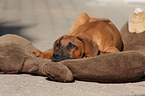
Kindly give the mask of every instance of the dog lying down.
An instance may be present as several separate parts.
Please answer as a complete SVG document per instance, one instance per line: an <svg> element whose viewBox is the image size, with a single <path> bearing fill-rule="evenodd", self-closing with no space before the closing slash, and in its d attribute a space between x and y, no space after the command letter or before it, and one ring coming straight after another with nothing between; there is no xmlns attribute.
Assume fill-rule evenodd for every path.
<svg viewBox="0 0 145 96"><path fill-rule="evenodd" d="M45 76L52 80L63 82L70 82L76 80L74 79L81 80L89 81L104 82L129 82L138 80L143 76L145 76L145 55L138 52L133 51L123 52L116 52L108 54L101 55L93 57L81 59L67 60L66 60L59 62L52 62L48 59L42 58L33 57L31 53L36 49L29 41L19 36L15 35L5 35L1 37L0 38L0 73L23 73L41 75Z"/></svg>
<svg viewBox="0 0 145 96"><path fill-rule="evenodd" d="M122 39L120 33L113 23L108 19L106 18L101 19L89 17L86 13L82 13L77 19L70 29L69 34L61 37L54 42L53 51L49 52L42 52L38 50L37 50L34 52L33 53L35 57L40 57L50 59L52 59L52 61L56 62L67 59L77 59L89 57L94 57L94 56L108 53L117 52L121 51L123 46Z"/></svg>

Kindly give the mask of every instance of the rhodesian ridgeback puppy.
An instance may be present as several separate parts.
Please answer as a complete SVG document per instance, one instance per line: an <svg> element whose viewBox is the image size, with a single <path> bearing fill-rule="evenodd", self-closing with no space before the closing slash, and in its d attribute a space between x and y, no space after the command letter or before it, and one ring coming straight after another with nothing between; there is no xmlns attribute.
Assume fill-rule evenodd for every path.
<svg viewBox="0 0 145 96"><path fill-rule="evenodd" d="M90 57L94 57L94 56L103 54L108 53L117 52L121 51L123 45L122 40L120 33L113 23L108 19L106 18L100 19L89 17L86 13L82 13L77 19L71 28L68 35L65 35L61 37L54 42L53 51L49 52L42 52L38 50L37 50L34 52L33 53L35 57L41 57L51 59L52 57L52 61L56 62L67 59L76 59Z"/></svg>

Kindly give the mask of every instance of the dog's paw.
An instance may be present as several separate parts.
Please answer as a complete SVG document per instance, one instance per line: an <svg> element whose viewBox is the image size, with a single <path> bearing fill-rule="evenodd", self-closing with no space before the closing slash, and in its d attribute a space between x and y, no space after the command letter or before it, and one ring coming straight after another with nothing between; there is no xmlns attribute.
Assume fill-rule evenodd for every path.
<svg viewBox="0 0 145 96"><path fill-rule="evenodd" d="M38 50L35 51L31 53L33 53L33 57L38 57L45 58L45 57L44 53Z"/></svg>

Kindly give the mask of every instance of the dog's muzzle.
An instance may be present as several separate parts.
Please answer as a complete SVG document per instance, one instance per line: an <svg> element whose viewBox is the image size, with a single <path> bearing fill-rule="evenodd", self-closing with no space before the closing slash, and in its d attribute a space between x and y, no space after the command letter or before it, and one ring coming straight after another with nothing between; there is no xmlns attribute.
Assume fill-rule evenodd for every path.
<svg viewBox="0 0 145 96"><path fill-rule="evenodd" d="M52 60L53 62L57 62L67 59L69 59L69 56L68 56L62 53L64 52L61 50L57 50L57 51L53 53Z"/></svg>

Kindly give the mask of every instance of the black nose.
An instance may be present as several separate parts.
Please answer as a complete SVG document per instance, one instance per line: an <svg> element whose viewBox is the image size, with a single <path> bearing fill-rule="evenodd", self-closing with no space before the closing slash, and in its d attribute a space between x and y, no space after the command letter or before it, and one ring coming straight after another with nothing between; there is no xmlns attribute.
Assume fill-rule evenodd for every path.
<svg viewBox="0 0 145 96"><path fill-rule="evenodd" d="M53 58L56 58L57 59L61 57L61 53L59 52L54 52L53 54Z"/></svg>
<svg viewBox="0 0 145 96"><path fill-rule="evenodd" d="M57 50L57 51L53 53L52 60L53 62L57 62L67 59L69 59L69 56L62 52L64 51L60 50Z"/></svg>
<svg viewBox="0 0 145 96"><path fill-rule="evenodd" d="M61 61L63 53L62 50L57 50L57 51L53 53L52 60L53 62L57 62Z"/></svg>

